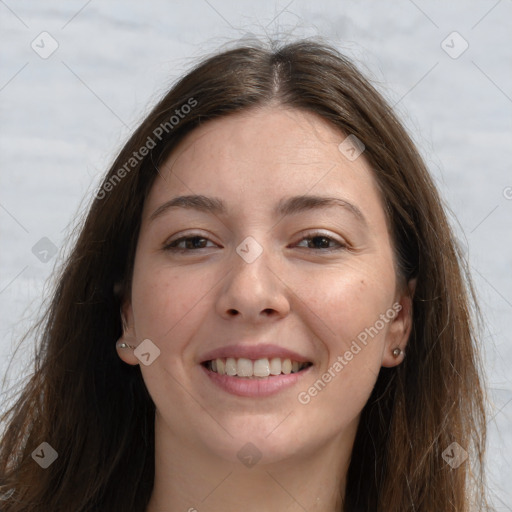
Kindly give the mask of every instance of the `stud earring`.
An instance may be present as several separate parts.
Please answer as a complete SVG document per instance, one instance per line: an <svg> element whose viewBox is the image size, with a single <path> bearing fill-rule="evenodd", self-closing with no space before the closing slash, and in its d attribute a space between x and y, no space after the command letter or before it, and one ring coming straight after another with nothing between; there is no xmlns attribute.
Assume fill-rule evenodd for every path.
<svg viewBox="0 0 512 512"><path fill-rule="evenodd" d="M136 347L130 345L123 342L119 343L118 341L117 346L119 348L123 348L121 349L128 348L135 349Z"/></svg>
<svg viewBox="0 0 512 512"><path fill-rule="evenodd" d="M392 352L393 357L397 358L402 354L402 350L400 348L396 347Z"/></svg>

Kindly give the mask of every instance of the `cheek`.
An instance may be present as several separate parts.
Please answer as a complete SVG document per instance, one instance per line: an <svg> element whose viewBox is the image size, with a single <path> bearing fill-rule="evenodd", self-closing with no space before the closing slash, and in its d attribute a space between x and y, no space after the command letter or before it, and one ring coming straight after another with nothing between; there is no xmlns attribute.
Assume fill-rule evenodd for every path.
<svg viewBox="0 0 512 512"><path fill-rule="evenodd" d="M327 272L323 269L313 272L302 273L302 277L295 278L295 288L304 306L301 315L307 315L311 329L317 334L330 353L331 359L348 349L352 341L373 326L392 305L395 286L395 278L391 264L386 272L382 265L379 269L371 262L365 264L360 263ZM387 326L387 322L383 327L379 321L378 327L383 339Z"/></svg>
<svg viewBox="0 0 512 512"><path fill-rule="evenodd" d="M309 314L315 332L328 352L328 356L318 373L307 382L298 397L300 403L306 407L313 422L325 421L326 428L338 429L341 423L345 426L357 417L368 399L374 386L380 370L384 341L390 320L383 321L381 315L391 314L391 308L394 295L395 276L391 265L387 274L382 266L378 269L372 264L349 268L330 276L309 276L310 283L314 281L319 286L307 288L311 290L308 303L315 314ZM302 295L308 297L303 288ZM325 417L327 410L329 419Z"/></svg>
<svg viewBox="0 0 512 512"><path fill-rule="evenodd" d="M179 340L175 333L182 330L184 325L190 322L195 316L208 302L208 290L212 290L213 284L212 277L200 272L188 272L186 268L163 265L145 265L142 260L140 266L135 266L132 295L134 316L137 338L150 338L163 345L169 339Z"/></svg>

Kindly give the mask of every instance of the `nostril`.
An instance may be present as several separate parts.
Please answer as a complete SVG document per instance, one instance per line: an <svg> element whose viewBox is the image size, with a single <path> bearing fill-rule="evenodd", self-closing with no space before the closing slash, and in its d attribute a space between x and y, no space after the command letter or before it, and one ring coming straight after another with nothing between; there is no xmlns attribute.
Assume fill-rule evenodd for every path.
<svg viewBox="0 0 512 512"><path fill-rule="evenodd" d="M234 309L229 309L227 312L228 314L232 316L236 316L238 313L238 311Z"/></svg>

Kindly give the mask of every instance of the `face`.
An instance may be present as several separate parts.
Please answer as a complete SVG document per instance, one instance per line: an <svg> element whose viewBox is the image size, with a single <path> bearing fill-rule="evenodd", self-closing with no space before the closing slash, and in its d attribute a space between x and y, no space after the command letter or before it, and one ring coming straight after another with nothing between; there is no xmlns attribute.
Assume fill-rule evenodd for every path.
<svg viewBox="0 0 512 512"><path fill-rule="evenodd" d="M391 354L395 346L404 349L409 332L410 305L396 275L392 247L382 203L372 171L364 157L337 148L346 136L312 113L267 107L209 122L189 134L167 160L146 199L136 253L131 297L123 306L128 325L124 338L133 345L149 339L145 365L131 351L119 350L120 357L129 364L139 364L148 390L157 408L157 419L177 442L215 457L236 461L237 451L248 441L254 444L267 462L312 454L322 446L339 443L354 433L360 413L371 393L381 366L398 365L402 359Z"/></svg>

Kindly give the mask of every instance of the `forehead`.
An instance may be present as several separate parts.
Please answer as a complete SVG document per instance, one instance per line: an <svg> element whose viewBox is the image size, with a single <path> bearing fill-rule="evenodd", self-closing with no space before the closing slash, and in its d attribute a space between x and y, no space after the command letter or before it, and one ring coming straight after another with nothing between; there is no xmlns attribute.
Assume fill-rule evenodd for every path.
<svg viewBox="0 0 512 512"><path fill-rule="evenodd" d="M265 208L269 211L283 196L302 195L307 193L338 195L371 210L380 204L380 198L371 169L363 156L351 161L340 151L339 146L348 136L314 113L280 107L263 107L213 120L206 123L187 135L174 150L162 166L146 202L146 216L163 202L177 195L203 194L209 196L223 197L239 210Z"/></svg>

